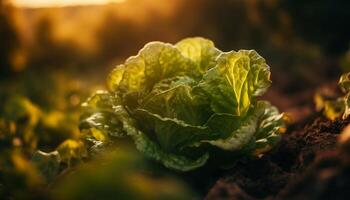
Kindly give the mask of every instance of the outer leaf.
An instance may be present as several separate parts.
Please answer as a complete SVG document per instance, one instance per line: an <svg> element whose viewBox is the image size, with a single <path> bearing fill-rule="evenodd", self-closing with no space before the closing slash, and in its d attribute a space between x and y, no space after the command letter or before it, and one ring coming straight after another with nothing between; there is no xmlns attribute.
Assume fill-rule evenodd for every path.
<svg viewBox="0 0 350 200"><path fill-rule="evenodd" d="M350 114L350 91L345 95L344 99L345 107L344 113L342 117L344 119L346 119Z"/></svg>
<svg viewBox="0 0 350 200"><path fill-rule="evenodd" d="M116 91L119 85L119 84L123 77L125 69L124 65L119 65L114 69L113 69L111 73L108 75L106 83L107 83L107 87L109 91Z"/></svg>
<svg viewBox="0 0 350 200"><path fill-rule="evenodd" d="M346 93L345 96L340 98L336 99L334 97L327 100L320 95L316 95L315 97L316 105L318 109L324 109L324 115L331 120L333 120L337 118L342 115L342 118L345 119L350 115L350 72L342 75L339 80L338 84L341 90L345 93Z"/></svg>
<svg viewBox="0 0 350 200"><path fill-rule="evenodd" d="M205 93L201 96L208 96L212 110L217 113L227 113L239 116L244 116L255 97L262 95L267 89L271 83L269 67L265 62L265 60L253 50L250 51L242 50L238 52L231 51L233 52L224 53L219 56L217 66L208 71L204 76L202 81L196 89L198 93Z"/></svg>
<svg viewBox="0 0 350 200"><path fill-rule="evenodd" d="M178 49L173 46L169 44L158 42L153 42L148 44L141 50L137 56L129 58L124 65L125 69L124 71L122 80L120 82L118 87L123 97L128 94L133 93L137 93L142 94L145 92L149 92L153 87L157 83L164 79L173 77L175 76L189 74L194 67L194 63L189 59L183 56Z"/></svg>
<svg viewBox="0 0 350 200"><path fill-rule="evenodd" d="M212 135L218 135L219 137L212 139L225 139L231 136L233 131L238 129L241 125L243 118L242 120L239 116L231 115L233 114L221 113L214 113L209 119L205 125L206 126L210 128L212 132Z"/></svg>
<svg viewBox="0 0 350 200"><path fill-rule="evenodd" d="M57 147L57 151L58 151L62 161L68 164L69 167L71 163L71 162L76 159L77 160L82 160L82 158L87 156L87 152L82 141L73 140L71 139L67 139Z"/></svg>
<svg viewBox="0 0 350 200"><path fill-rule="evenodd" d="M89 129L93 128L97 129L101 131L105 137L111 136L122 137L126 134L122 131L121 127L121 123L115 113L109 112L97 112L86 118L80 122L80 128L83 129Z"/></svg>
<svg viewBox="0 0 350 200"><path fill-rule="evenodd" d="M81 119L80 126L81 129L89 129L94 128L99 130L103 133L105 137L111 136L122 137L126 134L121 130L122 125L119 119L119 115L115 112L114 107L120 103L118 98L111 95L106 91L98 91L93 95L82 105L84 109L85 107L85 112Z"/></svg>
<svg viewBox="0 0 350 200"><path fill-rule="evenodd" d="M213 145L229 151L234 151L242 149L245 146L252 141L256 141L257 147L255 148L264 148L268 145L273 145L273 143L277 141L280 136L278 135L279 128L283 125L282 114L278 114L278 110L272 106L268 103L263 101L259 101L255 109L248 113L246 119L242 122L240 127L236 130L232 132L230 137L226 139L221 139L214 141L204 141Z"/></svg>
<svg viewBox="0 0 350 200"><path fill-rule="evenodd" d="M190 83L184 81L189 81L186 79L181 83L178 81L169 83L166 87L160 88L155 88L141 104L141 108L164 117L178 119L184 121L189 124L194 125L201 125L206 121L208 117L208 113L201 109L195 100L195 98L192 93L192 89Z"/></svg>
<svg viewBox="0 0 350 200"><path fill-rule="evenodd" d="M146 45L143 50L140 51L140 56L144 59L145 65L145 73L148 84L156 83L166 78L182 75L188 74L193 68L194 64L191 60L186 58L182 55L180 51L170 44L166 44L158 42L154 42Z"/></svg>
<svg viewBox="0 0 350 200"><path fill-rule="evenodd" d="M220 139L212 141L204 141L209 143L222 149L232 151L236 151L241 149L250 142L251 142L257 129L257 123L258 113L255 114L249 117L243 122L241 124L240 128L232 132L231 131L231 136L225 139Z"/></svg>
<svg viewBox="0 0 350 200"><path fill-rule="evenodd" d="M180 51L184 56L190 58L197 65L199 74L202 75L209 69L215 66L216 64L216 60L217 56L221 53L221 51L217 49L212 41L199 37L195 37L193 38L189 38L182 40L175 45Z"/></svg>
<svg viewBox="0 0 350 200"><path fill-rule="evenodd" d="M345 109L342 118L345 119L350 115L350 73L347 73L342 75L339 81L339 85L343 92L347 93L344 97L344 101Z"/></svg>
<svg viewBox="0 0 350 200"><path fill-rule="evenodd" d="M338 83L343 92L345 92L346 93L350 91L350 72L348 73L343 74L340 78L339 83Z"/></svg>
<svg viewBox="0 0 350 200"><path fill-rule="evenodd" d="M156 114L151 113L146 110L138 109L136 113L139 120L143 120L143 123L146 128L146 132L148 129L151 133L155 133L157 140L162 148L166 151L170 152L181 147L201 140L213 138L215 135L211 133L207 127L190 125L183 121L176 119L162 117Z"/></svg>
<svg viewBox="0 0 350 200"><path fill-rule="evenodd" d="M335 99L337 100L326 100L324 104L324 108L323 113L327 118L331 120L336 120L334 119L338 118L343 115L344 118L346 118L346 98L348 97L344 96L346 97Z"/></svg>
<svg viewBox="0 0 350 200"><path fill-rule="evenodd" d="M206 153L205 153L200 157L196 159L187 158L187 157L180 155L169 153L164 152L160 146L153 142L145 135L141 132L139 132L139 134L133 136L137 149L143 153L147 156L157 161L162 162L164 166L168 167L168 168L180 171L189 171L195 169L204 165L208 159L210 154Z"/></svg>
<svg viewBox="0 0 350 200"><path fill-rule="evenodd" d="M97 111L101 111L112 112L113 110L113 106L118 105L121 103L120 98L119 100L118 96L111 95L109 92L101 90L97 90L92 96L87 99L87 101L82 104L82 106L84 110L84 112L88 113Z"/></svg>
<svg viewBox="0 0 350 200"><path fill-rule="evenodd" d="M277 108L273 106L269 103L265 101L259 101L257 107L261 106L264 111L262 115L259 117L258 128L258 129L255 135L255 141L256 147L255 153L260 154L265 152L271 148L279 141L281 137L281 133L283 133L285 129L285 126L283 118L284 114L280 114Z"/></svg>
<svg viewBox="0 0 350 200"><path fill-rule="evenodd" d="M136 127L136 122L132 118L127 116L128 114L122 106L117 106L116 110L123 115L123 129L128 135L132 137L138 150L146 155L146 156L164 164L166 167L177 170L182 171L188 171L199 167L205 164L206 160L207 160L209 155L205 152L200 158L194 159L188 158L184 156L166 152L163 148L156 143L149 139L150 138L146 135Z"/></svg>

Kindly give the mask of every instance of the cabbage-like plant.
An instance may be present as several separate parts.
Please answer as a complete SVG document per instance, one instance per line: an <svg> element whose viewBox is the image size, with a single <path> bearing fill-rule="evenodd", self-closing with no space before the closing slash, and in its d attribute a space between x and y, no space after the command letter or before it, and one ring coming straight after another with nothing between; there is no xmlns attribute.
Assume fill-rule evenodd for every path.
<svg viewBox="0 0 350 200"><path fill-rule="evenodd" d="M345 95L343 98L344 111L342 117L344 119L348 118L348 117L350 114L350 72L346 73L341 76L338 84L342 91L343 93L344 91Z"/></svg>
<svg viewBox="0 0 350 200"><path fill-rule="evenodd" d="M338 82L338 85L341 90L345 95L340 97L336 97L336 95L328 95L322 94L322 89L320 92L316 93L314 98L316 106L316 110L320 111L323 110L323 114L330 120L334 120L341 117L344 119L348 118L350 114L350 72L342 74Z"/></svg>
<svg viewBox="0 0 350 200"><path fill-rule="evenodd" d="M280 131L283 126L283 115L278 112L277 108L264 101L257 100L270 86L270 70L263 57L253 50L246 50L223 52L216 48L212 41L199 37L185 39L174 45L160 42L151 42L145 45L138 54L127 59L124 64L119 65L111 72L107 79L107 91L98 91L83 104L84 111L80 126L83 132L87 133L87 140L94 142L92 149L102 146L114 138L128 137L133 140L138 150L148 157L158 161L169 168L182 171L192 170L205 164L209 157L215 158L213 148L234 154L238 152L245 152L249 154L260 154L272 148L280 138Z"/></svg>

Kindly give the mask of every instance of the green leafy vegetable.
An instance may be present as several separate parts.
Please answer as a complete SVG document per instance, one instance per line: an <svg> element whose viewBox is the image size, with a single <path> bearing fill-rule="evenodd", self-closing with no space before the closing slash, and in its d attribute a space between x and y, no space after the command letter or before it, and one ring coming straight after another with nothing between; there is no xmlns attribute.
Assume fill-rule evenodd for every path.
<svg viewBox="0 0 350 200"><path fill-rule="evenodd" d="M344 119L348 117L350 113L350 73L345 73L347 74L343 74L340 79L339 82L340 87L345 94L346 92L346 95L344 97L344 102L345 108L342 118L343 116L343 120Z"/></svg>
<svg viewBox="0 0 350 200"><path fill-rule="evenodd" d="M223 52L217 49L211 41L203 38L187 38L174 45L160 42L150 42L135 56L131 57L123 64L116 67L107 78L107 85L108 91L98 91L83 104L84 110L81 121L81 130L90 132L86 138L100 145L114 138L129 137L135 142L137 149L147 156L163 163L166 167L182 171L188 171L204 165L211 155L210 146L230 152L238 152L249 147L250 153L261 154L273 147L280 137L280 131L284 125L282 117L278 110L267 102L256 100L267 90L271 83L269 67L261 56L253 50L246 50ZM102 134L93 134L97 129Z"/></svg>
<svg viewBox="0 0 350 200"><path fill-rule="evenodd" d="M320 92L315 95L315 99L316 109L319 110L323 110L324 115L331 120L333 120L339 117L341 117L345 120L350 114L350 72L342 75L339 80L338 84L343 93L345 93L345 96L341 97L333 97L336 95L331 95L331 96L323 94Z"/></svg>

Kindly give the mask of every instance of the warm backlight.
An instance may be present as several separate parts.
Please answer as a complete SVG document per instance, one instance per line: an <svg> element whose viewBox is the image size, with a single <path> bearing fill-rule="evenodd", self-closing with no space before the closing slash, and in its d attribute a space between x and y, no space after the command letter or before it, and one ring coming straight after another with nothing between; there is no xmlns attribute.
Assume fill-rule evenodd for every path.
<svg viewBox="0 0 350 200"><path fill-rule="evenodd" d="M87 5L91 4L94 5L98 4L115 3L119 3L124 1L126 0L13 0L13 3L18 6L23 7L53 7L62 6L81 5Z"/></svg>

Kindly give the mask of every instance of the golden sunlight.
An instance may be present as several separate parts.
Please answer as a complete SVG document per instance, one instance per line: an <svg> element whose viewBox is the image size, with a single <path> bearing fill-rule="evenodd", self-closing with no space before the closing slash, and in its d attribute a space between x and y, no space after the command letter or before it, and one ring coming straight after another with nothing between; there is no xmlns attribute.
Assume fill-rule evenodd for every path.
<svg viewBox="0 0 350 200"><path fill-rule="evenodd" d="M83 5L94 5L112 3L120 3L126 1L124 0L12 0L13 4L20 7L55 7L64 6Z"/></svg>

